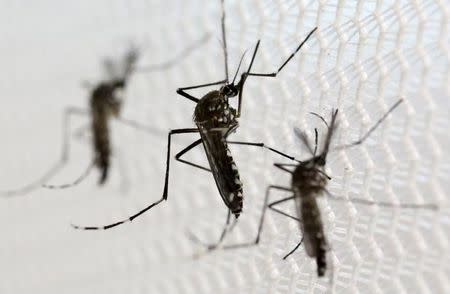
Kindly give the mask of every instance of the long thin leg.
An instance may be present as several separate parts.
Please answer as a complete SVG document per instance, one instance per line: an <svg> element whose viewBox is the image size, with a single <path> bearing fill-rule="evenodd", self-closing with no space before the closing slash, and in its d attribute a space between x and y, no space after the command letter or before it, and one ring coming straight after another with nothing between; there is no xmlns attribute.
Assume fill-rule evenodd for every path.
<svg viewBox="0 0 450 294"><path fill-rule="evenodd" d="M219 239L217 243L215 244L211 244L210 247L212 248L216 248L224 239L226 235L228 228L230 224L231 216L232 215L231 210L228 210L226 222L222 231Z"/></svg>
<svg viewBox="0 0 450 294"><path fill-rule="evenodd" d="M330 199L340 201L346 201L363 205L374 206L389 207L393 208L416 209L421 209L438 210L439 208L437 204L429 203L420 204L410 203L401 203L397 204L389 202L375 201L358 198L351 198L347 199L344 197L340 196L336 196L332 194L327 190L325 190L326 193L329 198Z"/></svg>
<svg viewBox="0 0 450 294"><path fill-rule="evenodd" d="M228 55L227 46L226 33L225 20L226 16L225 13L224 0L221 0L222 13L221 20L222 38L223 46L224 58L225 78L228 83L229 76L228 67Z"/></svg>
<svg viewBox="0 0 450 294"><path fill-rule="evenodd" d="M160 71L168 69L177 64L182 60L188 56L196 49L201 45L206 42L210 39L211 35L210 33L206 33L202 38L194 42L189 46L182 51L177 55L171 59L159 64L155 64L142 67L138 67L140 68L134 71L137 72L144 72L148 73L149 72Z"/></svg>
<svg viewBox="0 0 450 294"><path fill-rule="evenodd" d="M294 196L289 196L291 197L284 198L271 203L268 206L269 209L289 218L294 220L298 222L300 222L302 221L298 218L287 213L281 210L273 207L275 206L290 200L292 200L296 197Z"/></svg>
<svg viewBox="0 0 450 294"><path fill-rule="evenodd" d="M321 115L314 112L309 112L310 114L317 117L325 124L328 129L329 127L329 126L324 117Z"/></svg>
<svg viewBox="0 0 450 294"><path fill-rule="evenodd" d="M254 73L248 72L247 75L250 76L269 77L276 77L278 73L280 73L283 68L288 64L295 55L298 51L299 52L302 47L308 40L317 29L317 27L313 29L307 36L299 45L295 50L283 63L275 72L269 73Z"/></svg>
<svg viewBox="0 0 450 294"><path fill-rule="evenodd" d="M197 140L185 148L177 154L176 153L175 159L180 162L206 171L210 172L212 171L208 168L191 162L186 160L181 159L181 155L182 156L195 147L201 143L202 143L202 139L199 139Z"/></svg>
<svg viewBox="0 0 450 294"><path fill-rule="evenodd" d="M291 255L299 248L303 241L303 235L299 243L287 254L283 257L283 260L287 259L290 255Z"/></svg>
<svg viewBox="0 0 450 294"><path fill-rule="evenodd" d="M45 184L42 185L43 188L52 189L64 189L73 187L81 183L90 173L95 165L95 161L92 161L81 175L76 179L73 182L59 185L55 185Z"/></svg>
<svg viewBox="0 0 450 294"><path fill-rule="evenodd" d="M274 163L274 166L281 170L282 170L291 174L294 172L286 168L286 167L290 166L288 167L295 167L298 165L296 164L292 164L278 163Z"/></svg>
<svg viewBox="0 0 450 294"><path fill-rule="evenodd" d="M257 44L254 51L248 70L246 72L242 74L241 79L239 83L239 87L238 106L237 117L240 117L241 112L242 96L242 95L244 84L248 76L271 77L276 77L278 73L282 70L302 47L316 30L317 30L317 27L310 32L307 36L299 45L295 50L282 64L275 72L271 73L252 73L251 70L252 65L259 47L260 41L258 40Z"/></svg>
<svg viewBox="0 0 450 294"><path fill-rule="evenodd" d="M280 210L274 208L272 207L281 203L289 200L293 200L295 196L290 196L292 197L285 198L274 202L268 205L268 208L272 209L272 210L277 212L283 215L296 221L300 222L302 221L298 218L290 215ZM289 252L288 254L283 257L283 259L285 259L295 252L300 246L302 244L303 240L303 235L302 238L300 242L296 245L294 249Z"/></svg>
<svg viewBox="0 0 450 294"><path fill-rule="evenodd" d="M187 90L195 89L199 88L212 86L222 84L224 84L228 81L226 80L223 80L219 81L210 83L193 86L188 87L178 88L176 92L180 95L196 103L200 100L199 99L185 92Z"/></svg>
<svg viewBox="0 0 450 294"><path fill-rule="evenodd" d="M92 161L82 174L78 178L73 181L69 183L61 184L57 185L47 184L42 185L43 188L52 189L64 189L73 187L79 184L89 175L91 170L95 167L95 161ZM162 135L162 132L158 129L146 126L143 125L131 120L119 117L118 116L117 121L125 125L147 133L153 135ZM86 130L87 126L83 126L83 127L77 130L75 135L80 137L85 130Z"/></svg>
<svg viewBox="0 0 450 294"><path fill-rule="evenodd" d="M126 219L108 225L102 226L84 226L72 225L75 229L88 230L106 230L134 220L136 218L140 216L152 208L158 205L163 201L167 200L168 196L168 186L169 180L170 162L171 140L171 136L176 134L197 133L199 129L193 128L185 128L183 129L177 129L171 130L168 134L168 141L167 150L166 165L165 180L163 192L162 197L158 201L154 202L138 212L131 216Z"/></svg>
<svg viewBox="0 0 450 294"><path fill-rule="evenodd" d="M286 168L288 166L293 167L297 167L298 165L299 164L294 164L278 163L274 163L274 166L282 170L292 174L294 172ZM315 170L328 178L328 180L329 180L333 179L323 171L319 169L315 168Z"/></svg>
<svg viewBox="0 0 450 294"><path fill-rule="evenodd" d="M161 129L150 126L148 126L144 125L132 120L121 117L118 117L116 120L121 123L127 126L134 128L138 130L143 131L151 135L159 135L157 136L164 135L164 134Z"/></svg>
<svg viewBox="0 0 450 294"><path fill-rule="evenodd" d="M189 238L193 241L201 244L206 247L208 251L211 251L216 249L223 241L229 229L230 225L231 215L232 215L231 210L228 210L226 221L226 222L223 228L220 236L218 241L216 243L212 244L208 244L202 241L194 234L190 232L188 232L188 234ZM234 225L236 222L235 220Z"/></svg>
<svg viewBox="0 0 450 294"><path fill-rule="evenodd" d="M399 99L395 104L391 106L387 112L372 126L366 133L357 140L356 141L333 148L335 150L340 150L362 144L371 134L372 132L376 130L379 125L384 121L391 112L395 110L395 108L399 106L403 101L403 99Z"/></svg>
<svg viewBox="0 0 450 294"><path fill-rule="evenodd" d="M242 73L241 76L240 80L238 84L239 95L238 96L238 108L237 112L236 117L239 118L241 114L242 96L243 91L245 82L248 76L249 71L250 72L254 61L260 44L260 40L258 40L256 45L252 56L251 61L248 68L246 72Z"/></svg>
<svg viewBox="0 0 450 294"><path fill-rule="evenodd" d="M86 142L89 141L90 137L89 138L88 132L90 129L90 125L84 125L76 129L73 133L73 137L78 140Z"/></svg>
<svg viewBox="0 0 450 294"><path fill-rule="evenodd" d="M309 142L307 134L303 131L297 128L294 128L294 132L296 135L302 142L307 148L308 150L313 156L314 152Z"/></svg>
<svg viewBox="0 0 450 294"><path fill-rule="evenodd" d="M289 155L280 151L265 145L264 143L243 142L237 141L227 141L228 144L242 145L259 147L264 148L280 155L293 161L302 162L296 159L296 158Z"/></svg>
<svg viewBox="0 0 450 294"><path fill-rule="evenodd" d="M255 246L259 243L263 228L265 218L266 210L269 208L268 201L270 194L271 189L275 189L285 191L291 192L293 191L289 188L284 187L280 186L272 185L267 188L266 193L259 224L257 233L256 237L254 241L244 243L227 245L226 246L222 246L221 249L233 249L247 247ZM289 197L287 198L276 201L278 205L279 204L289 200L293 197ZM274 210L278 213L280 211ZM273 203L269 205L275 205ZM285 212L281 214L285 215Z"/></svg>
<svg viewBox="0 0 450 294"><path fill-rule="evenodd" d="M45 182L51 178L67 163L69 155L70 149L70 120L73 115L82 116L87 116L89 111L82 109L73 107L65 108L63 122L63 139L61 156L59 160L41 177L37 180L31 183L19 188L4 191L0 191L0 196L4 197L21 196L25 195L30 192L38 188Z"/></svg>
<svg viewBox="0 0 450 294"><path fill-rule="evenodd" d="M316 154L318 147L318 132L317 128L314 128L315 134L315 145L313 153L313 157L317 156L316 155Z"/></svg>

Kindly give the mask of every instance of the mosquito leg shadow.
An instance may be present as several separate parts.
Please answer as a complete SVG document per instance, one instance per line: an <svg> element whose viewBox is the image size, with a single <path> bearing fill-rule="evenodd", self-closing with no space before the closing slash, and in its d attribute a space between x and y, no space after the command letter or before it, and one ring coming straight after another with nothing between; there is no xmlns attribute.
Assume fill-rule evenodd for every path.
<svg viewBox="0 0 450 294"><path fill-rule="evenodd" d="M172 130L168 133L167 146L166 169L165 176L163 193L162 197L158 200L152 203L143 209L128 218L108 225L102 226L81 226L72 224L72 228L83 230L107 230L125 223L133 221L136 218L147 212L149 210L158 205L164 201L168 199L168 189L170 169L171 147L171 139L172 135L181 134L194 133L198 133L198 128L185 128L183 129L176 129ZM192 148L196 145L192 144L188 147Z"/></svg>
<svg viewBox="0 0 450 294"><path fill-rule="evenodd" d="M62 149L60 157L58 161L39 178L35 181L21 187L9 190L4 191L0 191L0 196L5 197L19 196L23 196L36 189L40 187L44 183L50 179L60 171L66 164L69 159L70 147L70 138L71 118L75 116L81 117L86 117L90 114L87 110L79 108L73 107L69 107L64 110L63 125L63 136Z"/></svg>
<svg viewBox="0 0 450 294"><path fill-rule="evenodd" d="M53 189L65 189L70 188L76 186L82 182L90 173L95 166L95 159L92 159L90 163L83 173L79 176L73 181L68 183L60 184L42 184L42 188ZM126 118L118 117L116 121L126 126L146 133L153 136L159 136L162 134L161 130L153 127L147 126ZM82 137L85 131L89 130L87 126L84 126L76 131L75 135L80 138ZM70 135L67 135L66 137L67 143L70 139L69 138ZM86 110L85 112L86 116L88 114ZM66 135L68 132L66 129Z"/></svg>
<svg viewBox="0 0 450 294"><path fill-rule="evenodd" d="M208 245L202 242L196 237L190 234L189 236L191 240L206 246L209 253L210 252L216 250L226 250L242 248L255 246L259 244L263 229L266 214L266 210L269 209L279 214L289 218L298 222L301 220L275 207L283 203L294 199L294 196L291 196L269 203L269 199L271 190L278 190L288 192L293 192L290 188L272 185L267 188L263 206L259 223L257 233L254 241L247 242L243 243L232 244L221 246L219 246L223 240L223 236L219 243L214 245Z"/></svg>

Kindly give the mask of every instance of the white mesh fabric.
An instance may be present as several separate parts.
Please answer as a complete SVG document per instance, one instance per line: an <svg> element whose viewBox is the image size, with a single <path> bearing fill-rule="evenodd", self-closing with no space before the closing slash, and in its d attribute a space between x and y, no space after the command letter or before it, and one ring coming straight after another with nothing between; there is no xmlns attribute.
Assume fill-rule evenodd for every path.
<svg viewBox="0 0 450 294"><path fill-rule="evenodd" d="M223 79L224 74L220 38L220 2L207 0L125 1L46 1L35 2L1 1L0 28L2 33L0 86L3 103L0 116L2 139L0 158L1 189L11 188L33 180L57 160L61 146L62 112L67 105L86 107L88 92L79 85L84 81L96 82L102 79L101 59L106 56L119 56L132 43L143 47L142 65L166 61L210 31L213 36L210 41L176 66L164 72L134 76L127 90L123 116L161 129L161 136L151 136L113 122L114 154L110 179L102 189L96 186L98 174L94 173L78 187L62 191L38 190L27 196L0 200L0 229L2 236L0 248L0 293L321 293L333 290L338 293L450 293L448 183L450 173L449 150L449 1L265 1L251 0L226 2L230 72L234 73L241 54L262 39L254 71L270 72L276 69L313 27L319 26L318 32L276 79L249 78L245 89L241 125L233 139L266 143L301 158L309 156L293 133L294 126L310 132L321 123L307 113L315 111L328 116L331 108L340 107L340 130L335 143L345 143L361 134L400 96L406 100L362 147L330 154L328 170L332 178L329 189L335 195L398 202L433 202L441 206L438 212L369 207L324 199L320 202L333 262L334 284L317 277L315 261L306 256L302 247L286 261L280 260L300 239L298 224L268 211L260 246L253 248L215 252L198 259L191 257L203 249L187 238L186 231L192 231L206 241L216 241L225 219L226 211L210 174L172 161L169 200L134 222L108 231L93 232L75 231L68 224L101 225L125 218L161 196L166 152L166 130L194 126L191 120L194 104L174 93L177 88ZM245 209L236 228L225 243L245 242L255 237L266 187L271 184L289 185L289 176L274 169L272 163L282 158L259 149L233 146L232 151L239 168L245 191ZM69 164L51 183L67 182L76 177L89 163L91 151L87 139L73 140ZM188 134L173 138L173 154L197 138ZM187 155L191 160L207 162L200 148ZM73 129L89 121L80 117ZM192 91L199 97L207 90Z"/></svg>

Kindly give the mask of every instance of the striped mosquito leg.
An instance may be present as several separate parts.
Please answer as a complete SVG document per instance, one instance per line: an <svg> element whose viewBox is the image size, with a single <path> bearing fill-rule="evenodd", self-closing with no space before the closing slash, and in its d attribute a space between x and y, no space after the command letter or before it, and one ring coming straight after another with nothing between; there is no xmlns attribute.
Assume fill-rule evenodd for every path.
<svg viewBox="0 0 450 294"><path fill-rule="evenodd" d="M276 212L294 219L297 220L296 218L285 213L277 209L273 208L273 206L277 205L286 201L294 199L291 197L285 198L274 202L269 204L270 191L274 189L284 191L291 192L293 191L289 188L284 187L280 186L272 185L267 188L266 193L259 224L257 234L254 241L248 242L246 243L232 244L221 247L221 249L235 249L239 248L255 246L259 244L260 238L262 234L264 223L267 208L273 210Z"/></svg>
<svg viewBox="0 0 450 294"><path fill-rule="evenodd" d="M301 162L294 157L287 154L283 152L268 146L263 143L246 142L234 141L227 141L228 144L241 145L249 146L253 146L263 148L280 155L284 157L297 162Z"/></svg>
<svg viewBox="0 0 450 294"><path fill-rule="evenodd" d="M64 167L67 162L69 158L70 144L70 121L73 116L87 116L88 112L83 109L72 107L70 107L65 109L63 121L63 135L62 150L60 159L37 180L33 182L18 188L0 191L0 197L4 197L23 196L36 189L40 187L44 183L51 178L56 174Z"/></svg>
<svg viewBox="0 0 450 294"><path fill-rule="evenodd" d="M155 202L154 202L146 207L135 214L123 220L103 226L86 226L72 225L73 229L86 230L106 230L123 224L132 221L138 217L142 215L168 198L168 189L170 166L170 161L171 155L170 157L171 145L171 136L176 134L197 133L199 129L193 128L187 128L183 129L179 129L171 130L168 134L168 142L167 149L166 166L165 181L162 198Z"/></svg>

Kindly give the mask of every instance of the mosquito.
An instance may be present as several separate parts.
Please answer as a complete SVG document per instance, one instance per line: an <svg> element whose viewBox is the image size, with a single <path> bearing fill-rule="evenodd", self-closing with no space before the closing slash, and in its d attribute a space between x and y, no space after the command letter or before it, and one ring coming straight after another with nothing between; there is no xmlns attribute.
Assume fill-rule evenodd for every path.
<svg viewBox="0 0 450 294"><path fill-rule="evenodd" d="M397 204L386 202L379 202L355 198L347 199L343 197L332 195L326 188L330 178L325 171L327 156L330 151L330 146L333 135L338 126L337 121L338 109L331 111L331 119L329 124L322 115L315 113L310 113L317 117L326 125L327 131L322 150L318 154L318 133L317 128L314 129L315 137L314 149L311 145L306 134L296 129L296 134L311 154L311 158L296 164L290 163L275 163L274 166L292 175L291 187L285 187L277 185L270 185L267 189L256 238L253 242L222 246L222 249L230 249L254 246L259 243L263 228L265 213L268 208L299 223L302 236L301 240L283 259L287 258L297 250L303 242L308 257L309 256L316 259L318 277L324 276L327 267L326 254L329 248L325 235L319 207L316 199L324 195L334 200L349 201L364 205L374 205L386 207L395 207L415 209L424 209L437 210L437 204L413 204L409 203ZM334 150L342 150L362 144L370 135L404 100L400 99L359 139L351 143L335 147ZM291 215L275 207L279 204L294 200L297 216ZM269 203L270 190L279 190L293 194L291 196Z"/></svg>
<svg viewBox="0 0 450 294"><path fill-rule="evenodd" d="M259 47L260 39L256 44L247 70L241 74L239 81L235 84L245 53L242 55L231 83L229 79L228 68L228 57L226 37L224 0L221 0L222 12L221 23L223 50L225 70L225 79L218 81L194 86L179 88L176 93L196 104L193 117L196 128L173 129L168 134L165 178L163 192L161 198L128 218L105 226L83 226L73 225L75 229L90 230L105 230L132 221L154 207L167 200L168 196L169 176L171 153L171 140L174 135L195 133L201 136L174 156L176 160L190 166L204 170L212 174L221 197L228 210L226 222L217 244L209 246L215 247L222 242L230 224L231 215L235 216L235 224L243 209L243 187L238 170L228 146L230 144L260 147L295 161L295 158L262 143L228 141L228 137L238 129L238 119L241 115L242 95L246 79L250 76L261 77L275 77L283 69L313 34L317 28L313 29L276 71L271 73L255 73L251 71ZM195 163L182 159L182 156L202 143L210 167L205 167ZM200 99L193 96L185 91L201 88L220 85L220 89L210 91ZM237 110L229 104L229 98L238 97Z"/></svg>
<svg viewBox="0 0 450 294"><path fill-rule="evenodd" d="M118 62L111 59L106 59L103 64L109 79L96 85L92 85L84 82L84 86L90 89L89 110L76 107L67 107L64 113L63 128L63 140L61 157L41 178L34 182L17 189L5 191L0 191L0 196L7 196L24 195L41 186L50 189L63 189L75 186L82 182L89 174L93 168L97 168L100 172L100 176L98 182L99 185L104 185L108 178L110 167L111 153L110 130L109 123L112 118L123 124L138 130L146 132L152 135L163 135L159 130L122 117L120 115L123 103L123 98L121 94L125 89L129 80L131 75L136 72L148 72L165 70L173 66L179 61L189 55L192 51L210 38L209 32L200 39L172 59L163 63L139 68L135 68L139 57L138 49L132 46ZM75 117L91 117L90 127L92 135L93 158L82 174L72 182L60 185L42 184L46 182L65 166L69 158L71 120ZM75 132L78 136L85 130L84 128Z"/></svg>

